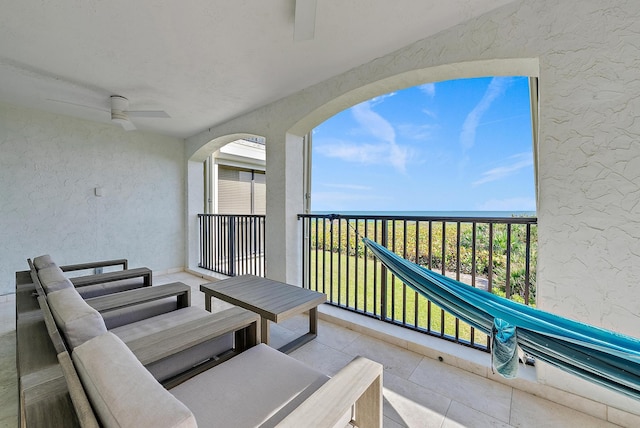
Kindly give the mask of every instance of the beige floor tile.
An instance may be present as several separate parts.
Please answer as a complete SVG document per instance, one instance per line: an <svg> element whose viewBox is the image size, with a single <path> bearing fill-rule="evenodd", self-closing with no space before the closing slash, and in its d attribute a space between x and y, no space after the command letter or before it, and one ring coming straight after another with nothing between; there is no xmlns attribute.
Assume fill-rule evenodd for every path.
<svg viewBox="0 0 640 428"><path fill-rule="evenodd" d="M418 367L409 379L420 385L457 401L469 407L487 414L508 424L511 404L512 388L503 385L447 365L443 363L425 357Z"/></svg>
<svg viewBox="0 0 640 428"><path fill-rule="evenodd" d="M385 416L384 415L383 423L383 427L386 428L403 428L407 427L406 425L402 425L389 418Z"/></svg>
<svg viewBox="0 0 640 428"><path fill-rule="evenodd" d="M510 425L521 427L563 427L600 428L613 427L618 426L604 421L544 399L523 392L518 390L514 390L513 396Z"/></svg>
<svg viewBox="0 0 640 428"><path fill-rule="evenodd" d="M295 331L290 330L280 325L281 324L271 323L270 326L270 341L269 345L274 348L277 349L290 342L300 336L301 334Z"/></svg>
<svg viewBox="0 0 640 428"><path fill-rule="evenodd" d="M402 425L409 427L440 427L444 420L447 411L451 403L451 399L448 398L387 372L383 373L384 395L384 415L389 418Z"/></svg>
<svg viewBox="0 0 640 428"><path fill-rule="evenodd" d="M420 355L402 348L387 343L380 340L361 335L352 342L351 344L344 348L344 352L354 356L360 355L383 364L385 371L406 379L408 379L424 357Z"/></svg>
<svg viewBox="0 0 640 428"><path fill-rule="evenodd" d="M299 314L285 320L279 322L278 325L291 331L295 332L299 334L303 334L309 331L309 317L308 313L302 313L304 314Z"/></svg>
<svg viewBox="0 0 640 428"><path fill-rule="evenodd" d="M294 358L305 363L319 371L329 376L335 375L338 371L349 363L354 357L329 347L317 341L313 340L302 347L288 354Z"/></svg>
<svg viewBox="0 0 640 428"><path fill-rule="evenodd" d="M490 428L507 428L512 426L504 422L494 418L480 411L473 409L458 402L453 401L447 413L444 423L442 424L442 428Z"/></svg>
<svg viewBox="0 0 640 428"><path fill-rule="evenodd" d="M316 340L327 345L334 349L341 350L352 344L355 340L361 336L361 334L349 329L327 322L320 320L318 327L318 336Z"/></svg>
<svg viewBox="0 0 640 428"><path fill-rule="evenodd" d="M619 425L627 427L640 427L640 406L639 404L638 415L634 415L624 411L619 410L615 408L610 407L608 410L608 420Z"/></svg>

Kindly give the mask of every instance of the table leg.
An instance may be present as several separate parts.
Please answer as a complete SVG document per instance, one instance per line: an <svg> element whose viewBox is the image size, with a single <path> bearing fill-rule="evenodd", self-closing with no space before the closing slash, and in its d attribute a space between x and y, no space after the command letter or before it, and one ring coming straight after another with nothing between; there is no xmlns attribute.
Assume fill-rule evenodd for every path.
<svg viewBox="0 0 640 428"><path fill-rule="evenodd" d="M269 345L270 339L270 329L269 320L263 317L261 317L261 342L267 345Z"/></svg>
<svg viewBox="0 0 640 428"><path fill-rule="evenodd" d="M211 303L212 297L210 294L204 293L205 295L205 310L209 312L211 312Z"/></svg>
<svg viewBox="0 0 640 428"><path fill-rule="evenodd" d="M318 325L318 311L316 307L309 310L309 332L304 334L296 339L283 346L279 348L280 351L287 354L293 351L316 337L317 337Z"/></svg>
<svg viewBox="0 0 640 428"><path fill-rule="evenodd" d="M315 307L309 310L309 333L316 335L318 330L317 328L318 326L318 311L317 307Z"/></svg>

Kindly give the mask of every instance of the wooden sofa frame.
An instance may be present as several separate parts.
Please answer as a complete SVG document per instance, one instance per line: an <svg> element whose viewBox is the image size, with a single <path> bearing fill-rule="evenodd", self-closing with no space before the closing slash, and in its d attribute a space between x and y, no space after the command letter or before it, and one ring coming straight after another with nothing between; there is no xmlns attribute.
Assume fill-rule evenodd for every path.
<svg viewBox="0 0 640 428"><path fill-rule="evenodd" d="M44 292L34 270L16 272L16 361L19 389L19 414L20 426L78 426L68 391L57 356L61 352L67 349L48 309ZM235 348L216 359L208 361L162 383L166 386L174 385L221 362L258 343L260 323L258 315L239 308L232 308L213 315L198 323L186 323L129 343L133 352L145 366L199 344L229 333L235 334ZM170 297L176 297L178 308L190 306L190 287L180 282L158 286L141 288L98 297L86 300L96 309L106 312Z"/></svg>

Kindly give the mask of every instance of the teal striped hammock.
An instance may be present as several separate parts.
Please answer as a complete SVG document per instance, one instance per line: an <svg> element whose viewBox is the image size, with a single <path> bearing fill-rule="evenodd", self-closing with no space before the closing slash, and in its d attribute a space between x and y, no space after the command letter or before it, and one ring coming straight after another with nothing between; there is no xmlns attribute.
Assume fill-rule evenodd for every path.
<svg viewBox="0 0 640 428"><path fill-rule="evenodd" d="M640 339L574 321L509 300L449 278L406 260L384 247L364 237L362 241L391 272L408 286L441 308L491 337L492 364L495 370L506 378L516 377L518 365L518 347L531 356L585 379L640 400Z"/></svg>

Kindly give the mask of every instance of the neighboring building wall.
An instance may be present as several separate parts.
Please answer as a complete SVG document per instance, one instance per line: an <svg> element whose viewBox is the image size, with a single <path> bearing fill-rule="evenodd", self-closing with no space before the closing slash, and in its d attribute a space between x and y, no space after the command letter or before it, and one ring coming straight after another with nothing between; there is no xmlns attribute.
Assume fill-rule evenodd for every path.
<svg viewBox="0 0 640 428"><path fill-rule="evenodd" d="M213 153L208 161L210 166L206 178L208 182L210 213L221 214L265 214L266 209L265 192L265 145L243 140L239 140L228 144Z"/></svg>
<svg viewBox="0 0 640 428"><path fill-rule="evenodd" d="M27 259L48 252L60 265L101 259L128 258L132 267L144 266L161 271L184 267L184 213L185 165L183 140L138 132L125 132L116 126L101 124L0 104L0 294L15 291L15 271L28 269ZM95 187L100 187L103 193L101 197L95 195Z"/></svg>
<svg viewBox="0 0 640 428"><path fill-rule="evenodd" d="M618 0L542 1L516 2L375 60L187 140L187 158L218 137L240 132L253 132L267 137L267 271L270 276L295 282L299 277L296 232L299 226L295 215L304 209L301 188L288 180L302 178L300 160L301 136L332 115L359 102L393 90L421 83L462 77L521 73L540 76L540 127L538 157L538 216L539 220L538 299L542 309L631 335L640 337L640 124L637 118L640 113L640 2ZM539 377L547 382L624 408L633 409L634 403L542 368Z"/></svg>

